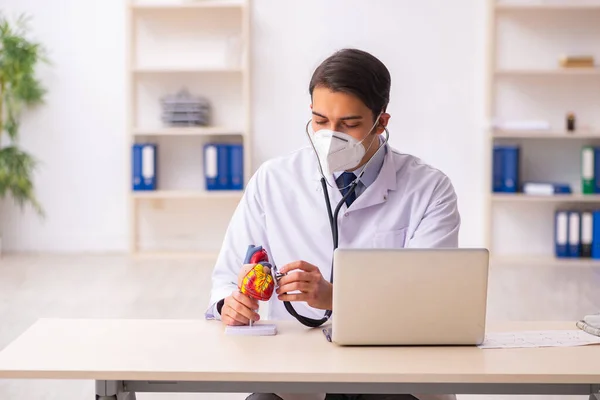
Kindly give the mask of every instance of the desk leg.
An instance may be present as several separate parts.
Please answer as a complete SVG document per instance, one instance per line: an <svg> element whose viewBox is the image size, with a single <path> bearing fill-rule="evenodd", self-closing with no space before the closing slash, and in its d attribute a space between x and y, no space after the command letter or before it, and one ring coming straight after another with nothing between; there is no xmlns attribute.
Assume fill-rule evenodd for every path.
<svg viewBox="0 0 600 400"><path fill-rule="evenodd" d="M115 396L96 396L96 400L136 400L136 396L135 393L129 392L127 393L121 393Z"/></svg>
<svg viewBox="0 0 600 400"><path fill-rule="evenodd" d="M123 382L121 381L96 381L96 400L136 400L135 392L128 392L124 391Z"/></svg>

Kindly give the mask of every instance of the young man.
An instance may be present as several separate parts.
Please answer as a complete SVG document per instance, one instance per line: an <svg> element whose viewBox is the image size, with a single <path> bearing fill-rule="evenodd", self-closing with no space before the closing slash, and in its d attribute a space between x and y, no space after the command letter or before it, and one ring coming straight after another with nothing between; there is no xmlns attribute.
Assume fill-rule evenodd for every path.
<svg viewBox="0 0 600 400"><path fill-rule="evenodd" d="M387 126L391 116L386 112L389 101L391 79L388 69L374 56L356 49L347 49L334 53L316 69L310 83L312 118L306 128L310 145L289 155L268 161L259 168L249 182L242 199L233 216L213 273L210 304L205 318L219 319L226 325L245 325L259 319L257 302L239 292L236 282L249 244L263 246L270 259L285 276L279 282L279 288L269 302L269 319L294 319L284 302L289 302L300 316L318 320L323 318L325 310L332 310L332 285L330 280L333 252L332 229L325 195L329 198L333 211L345 196L337 221L339 248L457 247L460 221L455 192L448 176L410 155L400 153L387 145ZM386 397L379 395L358 398L403 399L413 397L408 395ZM255 394L252 399L270 399L279 397L267 394Z"/></svg>

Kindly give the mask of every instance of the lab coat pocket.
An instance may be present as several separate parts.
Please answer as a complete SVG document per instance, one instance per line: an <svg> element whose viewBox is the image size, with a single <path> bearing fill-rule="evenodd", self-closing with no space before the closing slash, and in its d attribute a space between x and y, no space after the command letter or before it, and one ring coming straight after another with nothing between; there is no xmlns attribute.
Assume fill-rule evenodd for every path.
<svg viewBox="0 0 600 400"><path fill-rule="evenodd" d="M404 248L407 228L403 228L397 230L378 232L376 232L373 238L373 248Z"/></svg>

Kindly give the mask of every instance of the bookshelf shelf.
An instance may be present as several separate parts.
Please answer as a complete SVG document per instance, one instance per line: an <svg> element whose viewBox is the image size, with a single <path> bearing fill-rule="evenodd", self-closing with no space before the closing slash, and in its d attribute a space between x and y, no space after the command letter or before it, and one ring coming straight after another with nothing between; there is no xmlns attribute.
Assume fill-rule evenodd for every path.
<svg viewBox="0 0 600 400"><path fill-rule="evenodd" d="M509 256L495 256L490 259L490 263L492 266L505 267L591 267L600 268L600 259L582 258L559 258L551 256L539 255L511 255Z"/></svg>
<svg viewBox="0 0 600 400"><path fill-rule="evenodd" d="M235 67L136 67L131 71L135 74L194 74L217 73L243 73L243 69Z"/></svg>
<svg viewBox="0 0 600 400"><path fill-rule="evenodd" d="M579 68L549 69L499 69L495 71L495 75L499 77L549 77L572 76L585 76L600 77L600 68L594 67L596 68Z"/></svg>
<svg viewBox="0 0 600 400"><path fill-rule="evenodd" d="M545 195L531 195L519 193L513 194L494 193L492 196L492 201L499 203L575 203L596 203L600 204L600 195L582 194L560 194L543 196Z"/></svg>
<svg viewBox="0 0 600 400"><path fill-rule="evenodd" d="M587 11L595 10L600 11L600 3L592 2L582 2L566 0L562 2L547 3L549 2L529 2L525 1L517 2L505 2L496 4L496 10L501 11L511 11L533 10L537 11L548 10L566 11L571 10L589 10Z"/></svg>
<svg viewBox="0 0 600 400"><path fill-rule="evenodd" d="M577 131L573 132L561 131L508 131L496 130L491 135L491 139L538 139L561 140L579 140L600 139L600 131Z"/></svg>
<svg viewBox="0 0 600 400"><path fill-rule="evenodd" d="M222 127L161 127L157 128L133 128L133 134L137 136L242 136L245 134L239 130L233 129L229 129Z"/></svg>
<svg viewBox="0 0 600 400"><path fill-rule="evenodd" d="M193 260L214 261L218 256L218 252L206 252L166 251L140 251L135 254L135 258L140 260L155 259L159 260L162 259L174 259Z"/></svg>
<svg viewBox="0 0 600 400"><path fill-rule="evenodd" d="M159 3L151 2L135 2L130 5L133 10L191 10L197 9L199 10L206 9L233 8L241 8L245 5L243 1L235 0L205 0L203 1L166 2Z"/></svg>
<svg viewBox="0 0 600 400"><path fill-rule="evenodd" d="M196 191L188 190L190 191L181 190L177 191L161 190L159 191L134 191L132 194L135 199L160 199L164 200L167 199L234 199L239 200L243 195L243 191L229 191L225 190L221 191Z"/></svg>

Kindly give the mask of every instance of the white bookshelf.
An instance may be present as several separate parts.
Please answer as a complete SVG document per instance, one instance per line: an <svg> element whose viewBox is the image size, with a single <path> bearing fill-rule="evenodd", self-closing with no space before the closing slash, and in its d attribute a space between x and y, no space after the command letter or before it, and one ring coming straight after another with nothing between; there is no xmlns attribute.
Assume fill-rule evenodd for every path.
<svg viewBox="0 0 600 400"><path fill-rule="evenodd" d="M555 258L553 236L554 210L559 209L592 210L600 208L600 195L581 194L581 171L580 148L585 145L600 145L600 17L600 0L488 0L489 39L488 46L488 85L486 159L487 194L486 199L486 246L490 249L492 262L499 266L515 265L548 266L600 266L597 260ZM574 193L566 195L540 196L496 193L492 192L492 158L494 144L515 144L521 147L520 181L553 181L570 183ZM491 123L498 120L544 120L550 123L552 129L536 131L496 129ZM559 57L564 54L589 54L595 56L596 68L563 68L559 66ZM567 132L565 119L568 112L575 112L577 127L576 132Z"/></svg>
<svg viewBox="0 0 600 400"><path fill-rule="evenodd" d="M126 68L128 84L127 141L128 194L130 207L130 252L133 256L158 258L177 257L200 259L215 257L218 252L230 218L244 191L205 191L203 148L206 143L212 142L244 144L244 188L251 175L250 44L250 17L249 0L129 0L127 4L128 57ZM192 95L207 98L212 111L208 126L178 127L165 125L161 120L160 98L174 94L184 88ZM132 144L149 142L157 144L157 191L134 191L132 185Z"/></svg>

